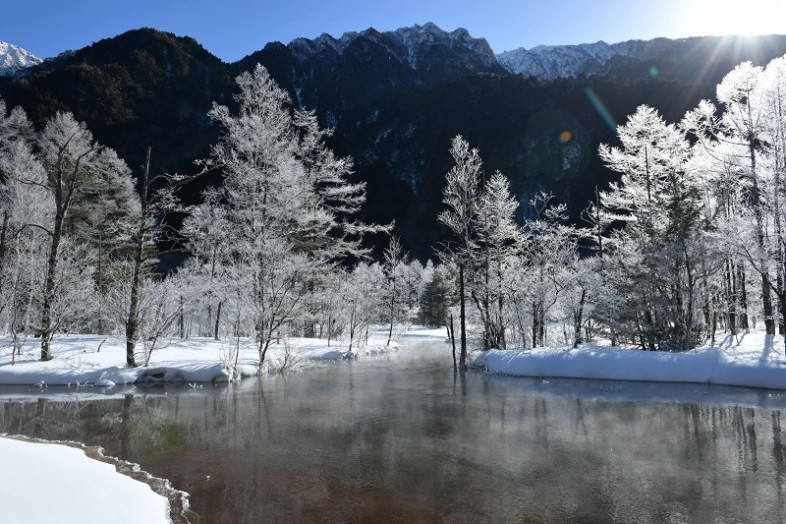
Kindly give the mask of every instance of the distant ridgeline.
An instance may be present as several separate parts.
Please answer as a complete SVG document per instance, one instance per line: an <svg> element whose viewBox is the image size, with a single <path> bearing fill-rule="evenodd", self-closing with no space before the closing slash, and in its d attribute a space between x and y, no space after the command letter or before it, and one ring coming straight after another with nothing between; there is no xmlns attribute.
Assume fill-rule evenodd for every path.
<svg viewBox="0 0 786 524"><path fill-rule="evenodd" d="M715 85L737 64L749 59L759 66L786 53L786 36L725 38L715 37L544 47L494 54L485 39L472 38L463 28L449 33L431 24L381 33L372 29L335 38L325 35L314 40L298 39L286 45L275 42L233 64L225 64L192 39L148 29L134 30L36 65L0 71L0 95L10 106L21 105L38 124L58 110L69 110L86 123L100 142L114 148L134 169L143 163L146 146L153 146L153 171L194 173L193 159L205 157L219 131L206 115L213 101L233 106L234 76L260 62L299 106L315 109L322 125L336 128L330 145L338 154L353 156L357 179L368 182L368 198L363 219L383 224L393 220L407 250L419 258L433 257L432 247L446 236L435 219L441 205L444 177L452 162L448 153L451 138L460 133L482 153L487 174L499 169L509 177L516 196L525 203L536 190L550 190L567 203L575 219L591 198L596 185L603 187L615 176L601 164L596 151L600 142L615 142L615 127L642 104L652 105L672 123L704 98L714 98ZM218 181L218 174L189 189L194 201L203 187Z"/></svg>

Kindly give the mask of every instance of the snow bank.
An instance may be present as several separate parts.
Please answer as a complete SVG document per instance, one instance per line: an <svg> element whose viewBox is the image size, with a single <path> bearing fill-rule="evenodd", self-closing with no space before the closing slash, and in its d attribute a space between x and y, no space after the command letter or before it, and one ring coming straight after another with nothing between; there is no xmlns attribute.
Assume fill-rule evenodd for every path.
<svg viewBox="0 0 786 524"><path fill-rule="evenodd" d="M226 383L234 376L248 376L259 374L259 354L253 339L217 341L201 337L163 341L162 347L153 351L148 367L125 368L125 340L121 337L106 337L91 335L56 336L52 342L53 361L40 362L40 340L31 338L21 344L21 355L11 358L11 340L0 338L0 385L36 385L41 389L57 385L77 387L88 386L112 388L117 385L175 383ZM394 343L386 347L387 331L380 329L372 332L368 343L357 349L357 340L350 355L347 342L318 339L291 338L272 345L268 350L263 371L274 372L281 369L294 369L357 357L359 355L374 355L396 350L399 346ZM435 330L414 329L412 337L419 340L434 335ZM136 362L145 363L141 343Z"/></svg>
<svg viewBox="0 0 786 524"><path fill-rule="evenodd" d="M315 360L341 360L345 358L347 354L343 351L337 350L330 350L332 351L327 351L323 353L312 357Z"/></svg>
<svg viewBox="0 0 786 524"><path fill-rule="evenodd" d="M586 346L576 349L537 349L522 351L489 350L480 361L490 373L518 376L555 377L639 381L705 383L724 385L786 389L786 363L782 339L755 332L738 338L728 336L721 344L699 348L681 353L652 352L610 347Z"/></svg>
<svg viewBox="0 0 786 524"><path fill-rule="evenodd" d="M88 458L83 450L64 445L32 442L0 437L0 470L3 474L3 481L0 485L0 505L3 523L42 523L47 522L63 524L93 522L164 524L169 522L169 504L166 498L155 493L149 485L117 472L113 465Z"/></svg>
<svg viewBox="0 0 786 524"><path fill-rule="evenodd" d="M40 351L36 340L27 341L22 347L22 355L12 359L6 345L0 354L0 385L26 385L35 384L42 388L54 385L112 387L118 384L147 384L163 382L227 382L231 375L222 362L222 347L209 339L179 341L154 352L148 367L126 368L124 343L122 339L109 339L93 336L69 336L53 340L52 347L55 358L48 362L42 362L38 359ZM144 362L144 355L138 355L137 362Z"/></svg>

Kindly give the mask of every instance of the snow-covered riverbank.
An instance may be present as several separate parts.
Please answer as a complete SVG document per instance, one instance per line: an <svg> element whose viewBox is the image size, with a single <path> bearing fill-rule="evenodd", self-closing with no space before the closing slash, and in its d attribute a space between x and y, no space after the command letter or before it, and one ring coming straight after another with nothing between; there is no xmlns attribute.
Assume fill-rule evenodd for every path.
<svg viewBox="0 0 786 524"><path fill-rule="evenodd" d="M11 358L11 340L0 339L0 385L35 385L40 388L57 385L109 387L121 384L138 384L164 382L205 383L228 382L234 368L242 376L256 375L259 371L259 355L253 339L215 341L209 338L173 339L152 352L149 365L130 369L125 366L125 340L121 337L107 337L91 335L62 335L52 341L54 360L41 363L39 339L27 339L21 347L21 354ZM348 343L315 339L291 338L271 346L268 350L262 372L299 368L309 365L387 352L397 349L396 342L386 347L387 333L380 330L372 333L368 343L359 348L356 341L350 353ZM406 337L444 337L444 330L414 329ZM137 363L144 363L144 355L138 354Z"/></svg>
<svg viewBox="0 0 786 524"><path fill-rule="evenodd" d="M556 349L552 348L517 351L490 350L478 358L476 364L484 367L490 373L517 376L554 377L663 382L707 383L725 385L786 389L786 361L783 338L779 336L767 336L760 332L756 332L735 337L728 336L717 344L679 353L652 352L618 348L586 345L577 349Z"/></svg>
<svg viewBox="0 0 786 524"><path fill-rule="evenodd" d="M700 383L786 389L786 354L782 337L755 332L734 337L728 336L711 345L680 353L652 352L587 344L577 349L553 348L476 352L475 365L493 374L521 376L579 378L636 381ZM55 359L49 362L40 362L38 339L28 339L12 363L10 341L0 339L0 385L35 385L41 389L58 385L108 387L121 384L170 383L219 383L228 381L236 361L238 373L247 376L258 374L258 353L252 339L216 341L208 338L175 339L153 352L149 365L126 369L124 340L120 337L80 335L57 337L53 343ZM350 353L347 343L317 339L292 338L269 349L262 372L301 368L322 363L382 353L397 349L397 343L386 348L387 332L379 329L371 333L369 343L358 350L356 343ZM445 329L412 328L403 335L401 340L445 340Z"/></svg>
<svg viewBox="0 0 786 524"><path fill-rule="evenodd" d="M149 485L118 472L114 465L88 457L82 449L66 445L34 442L0 437L0 470L3 474L3 480L0 484L0 521L10 523L57 523L61 524L95 522L166 524L170 522L170 506L167 498L154 492Z"/></svg>

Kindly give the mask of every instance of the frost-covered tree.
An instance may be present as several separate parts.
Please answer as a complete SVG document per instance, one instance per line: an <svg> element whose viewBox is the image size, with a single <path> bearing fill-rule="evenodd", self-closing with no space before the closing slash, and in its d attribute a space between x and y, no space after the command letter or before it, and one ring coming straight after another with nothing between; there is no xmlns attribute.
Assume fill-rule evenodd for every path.
<svg viewBox="0 0 786 524"><path fill-rule="evenodd" d="M402 313L402 306L404 302L404 282L406 265L405 256L398 236L392 235L389 244L383 254L383 264L382 266L385 277L385 288L384 286L386 310L389 322L389 328L386 346L389 346L391 342L395 323L399 321Z"/></svg>
<svg viewBox="0 0 786 524"><path fill-rule="evenodd" d="M386 278L381 265L377 263L370 264L362 262L358 264L351 273L342 280L340 289L341 303L341 312L336 322L337 326L345 339L348 339L350 351L361 346L367 341L369 324L377 318L381 309L386 305L381 291L384 289Z"/></svg>
<svg viewBox="0 0 786 524"><path fill-rule="evenodd" d="M215 340L219 340L222 315L228 297L236 295L232 275L233 229L227 219L227 210L221 202L220 191L206 190L203 194L203 202L190 209L181 229L181 233L187 240L187 246L195 261L194 265L191 269L193 281L192 286L199 287L202 293L196 297L205 315L201 330L203 335L212 335Z"/></svg>
<svg viewBox="0 0 786 524"><path fill-rule="evenodd" d="M448 327L448 336L449 334L449 308L453 305L452 298L455 294L453 282L445 265L439 265L434 267L430 274L430 278L426 278L423 290L420 296L418 320L422 325L434 327L443 326Z"/></svg>
<svg viewBox="0 0 786 524"><path fill-rule="evenodd" d="M507 178L499 172L494 173L485 184L481 184L482 163L478 150L473 148L459 135L453 139L450 151L455 163L447 177L442 199L447 208L439 216L439 221L448 227L453 234L453 241L447 244L441 255L444 262L455 264L458 268L458 292L461 332L461 348L459 366L462 370L466 368L466 295L469 294L477 309L483 329L483 346L487 348L495 347L506 348L505 334L506 324L505 314L506 298L514 293L508 280L508 262L519 247L521 232L513 219L518 204L511 195Z"/></svg>
<svg viewBox="0 0 786 524"><path fill-rule="evenodd" d="M469 143L459 135L453 138L450 151L454 164L446 177L446 185L443 191L443 202L448 208L439 214L438 220L450 229L455 239L446 245L442 254L443 260L449 259L455 263L458 269L458 288L460 324L460 337L461 341L459 367L462 371L466 369L467 340L466 327L466 282L465 275L474 244L474 236L473 225L476 217L480 190L479 186L482 167L482 161L477 148L470 148Z"/></svg>
<svg viewBox="0 0 786 524"><path fill-rule="evenodd" d="M163 219L167 212L179 207L178 199L174 195L177 185L185 180L178 176L154 175L150 174L151 148L148 146L140 183L139 206L130 214L130 231L127 254L123 259L130 271L130 286L127 313L124 317L124 322L126 341L126 364L130 367L136 367L135 350L140 334L141 318L144 314L141 309L143 291L145 287L155 287L151 270L152 265L157 259L157 253L154 247L156 241L162 240L163 226ZM182 293L181 294L181 338L183 330ZM162 319L158 318L159 323L166 324Z"/></svg>
<svg viewBox="0 0 786 524"><path fill-rule="evenodd" d="M760 278L761 304L767 334L775 334L775 325L771 295L773 286L771 261L766 254L770 248L768 234L766 158L769 153L767 123L772 110L766 102L763 69L746 62L739 65L725 77L717 87L716 95L723 111L718 115L716 106L708 101L702 101L697 108L686 115L683 127L695 136L709 156L721 164L723 169L736 184L737 193L733 195L734 219L739 218L738 212L750 211L753 222L754 243L751 250L747 252L749 265L754 269ZM737 245L743 247L746 243Z"/></svg>
<svg viewBox="0 0 786 524"><path fill-rule="evenodd" d="M505 311L507 298L511 293L509 265L510 259L518 254L523 236L521 231L514 218L519 203L511 195L508 179L499 172L495 172L482 189L477 207L477 213L474 221L475 239L472 259L474 268L471 290L471 296L480 314L484 328L484 348L507 348Z"/></svg>
<svg viewBox="0 0 786 524"><path fill-rule="evenodd" d="M45 252L45 225L49 223L48 193L43 190L45 174L39 163L35 161L31 141L33 129L25 113L19 107L8 113L5 102L0 98L0 209L2 213L2 228L0 232L0 311L5 329L14 334L25 331L30 324L30 314L40 294L37 290L43 281L44 269L41 264L43 258L38 254ZM27 180L37 182L24 184L19 180Z"/></svg>
<svg viewBox="0 0 786 524"><path fill-rule="evenodd" d="M318 276L330 270L334 262L345 256L360 257L367 253L360 245L361 236L374 229L351 219L365 199L365 185L349 183L352 161L335 157L323 142L330 133L319 128L313 113L290 110L288 96L270 77L264 67L258 65L252 73L246 72L236 78L240 91L236 96L239 112L233 115L227 107L215 104L208 115L223 128L223 134L207 159L202 162L205 169L220 169L224 176L224 181L214 200L224 208L223 215L232 243L227 255L239 270L238 281L242 281L244 307L253 312L261 367L272 341L282 327L293 319L315 287Z"/></svg>
<svg viewBox="0 0 786 524"><path fill-rule="evenodd" d="M65 290L61 287L72 275L63 274L65 247L70 237L87 242L94 237L96 225L116 219L125 212L116 206L95 206L97 201L111 202L132 208L135 196L128 168L113 151L96 143L86 126L67 113L56 113L39 133L34 133L30 130L16 134L9 145L8 136L13 136L4 131L6 148L11 147L15 152L11 159L5 154L4 174L17 188L34 187L42 194L35 205L49 208L38 215L45 221L20 224L20 228L35 228L44 233L46 238L46 268L43 285L40 291L40 316L37 321L37 330L41 337L41 360L52 359L50 344L52 337L62 320L62 312L55 309L69 306L59 299ZM6 119L3 106L3 118L6 122L5 127L24 126L18 112L14 112Z"/></svg>
<svg viewBox="0 0 786 524"><path fill-rule="evenodd" d="M574 228L567 224L566 206L556 202L554 197L549 193L538 192L529 202L528 217L523 224L526 234L522 240L521 255L517 258L512 275L514 279L512 286L515 290L511 303L513 324L517 327L523 346L529 338L532 347L542 346L547 344L546 331L547 325L562 292L570 287L557 275L564 270L564 265L572 260L577 251L577 234Z"/></svg>
<svg viewBox="0 0 786 524"><path fill-rule="evenodd" d="M769 109L764 112L768 151L767 159L769 178L766 198L772 219L772 230L774 238L770 250L772 254L775 278L771 285L778 299L778 306L780 313L779 325L781 334L786 334L786 222L786 141L786 56L771 61L764 70L763 87L763 105Z"/></svg>
<svg viewBox="0 0 786 524"><path fill-rule="evenodd" d="M618 131L621 147L600 146L600 156L607 166L621 174L621 180L602 195L603 208L613 219L626 224L612 235L611 244L617 256L610 259L617 263L612 269L622 274L614 282L621 287L615 291L628 299L626 306L633 312L631 317L620 325L630 334L635 332L644 347L664 349L689 348L698 343L702 318L697 312L700 305L697 294L703 252L701 248L708 225L703 218L702 182L698 172L691 167L691 145L676 126L664 122L654 109L642 105Z"/></svg>

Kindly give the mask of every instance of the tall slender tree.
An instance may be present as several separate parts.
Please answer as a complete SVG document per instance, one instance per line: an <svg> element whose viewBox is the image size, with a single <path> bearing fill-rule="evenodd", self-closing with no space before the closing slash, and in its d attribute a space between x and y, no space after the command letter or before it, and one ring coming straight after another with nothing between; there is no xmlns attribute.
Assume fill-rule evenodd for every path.
<svg viewBox="0 0 786 524"><path fill-rule="evenodd" d="M452 141L450 153L455 163L446 176L446 185L443 192L443 202L448 208L439 214L438 220L452 231L454 240L445 246L442 257L454 260L458 269L458 288L460 313L460 347L459 370L466 371L467 342L466 323L466 272L475 244L473 225L476 219L480 191L479 187L482 167L482 162L477 148L470 148L469 144L461 135L457 135Z"/></svg>

